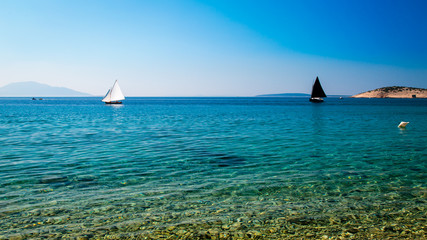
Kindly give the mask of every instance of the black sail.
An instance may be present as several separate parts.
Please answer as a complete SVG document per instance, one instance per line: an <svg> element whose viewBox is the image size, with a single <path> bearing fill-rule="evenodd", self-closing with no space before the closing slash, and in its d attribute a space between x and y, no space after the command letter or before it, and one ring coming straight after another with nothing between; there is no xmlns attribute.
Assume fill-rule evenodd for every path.
<svg viewBox="0 0 427 240"><path fill-rule="evenodd" d="M311 95L311 98L318 98L327 97L324 91L323 90L319 80L317 76L315 82L316 83L314 83Z"/></svg>

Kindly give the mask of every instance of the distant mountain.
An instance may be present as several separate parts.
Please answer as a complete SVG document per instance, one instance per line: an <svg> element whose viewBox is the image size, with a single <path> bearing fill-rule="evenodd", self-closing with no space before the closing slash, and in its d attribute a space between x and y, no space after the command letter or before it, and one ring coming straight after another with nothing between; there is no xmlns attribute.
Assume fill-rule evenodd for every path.
<svg viewBox="0 0 427 240"><path fill-rule="evenodd" d="M27 82L22 82L12 83L2 87L0 87L0 96L3 97L76 97L91 96L90 94L79 92L68 88L62 87L54 87L36 82L32 81Z"/></svg>
<svg viewBox="0 0 427 240"><path fill-rule="evenodd" d="M354 98L427 98L427 89L421 88L417 88L398 86L394 86L392 87L386 87L380 88L362 93L352 96Z"/></svg>
<svg viewBox="0 0 427 240"><path fill-rule="evenodd" d="M282 93L278 94L270 94L258 95L255 97L305 97L310 96L310 94L300 93Z"/></svg>

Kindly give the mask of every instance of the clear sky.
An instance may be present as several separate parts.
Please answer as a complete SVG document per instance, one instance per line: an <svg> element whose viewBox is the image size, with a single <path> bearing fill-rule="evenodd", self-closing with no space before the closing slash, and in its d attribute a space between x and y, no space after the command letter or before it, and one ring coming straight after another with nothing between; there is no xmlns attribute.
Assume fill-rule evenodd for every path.
<svg viewBox="0 0 427 240"><path fill-rule="evenodd" d="M395 85L427 88L427 1L363 0L324 0L320 1L270 0L257 1L245 0L155 0L151 1L135 0L0 0L0 86L15 82L34 81L55 86L61 86L96 95L104 95L116 78L126 96L250 96L261 94L295 92L310 92L313 81L318 76L327 94L355 94L376 88Z"/></svg>

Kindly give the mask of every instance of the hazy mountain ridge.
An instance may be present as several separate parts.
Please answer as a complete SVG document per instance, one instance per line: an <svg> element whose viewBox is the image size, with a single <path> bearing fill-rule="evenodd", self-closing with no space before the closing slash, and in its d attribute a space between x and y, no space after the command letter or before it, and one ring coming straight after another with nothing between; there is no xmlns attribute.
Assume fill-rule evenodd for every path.
<svg viewBox="0 0 427 240"><path fill-rule="evenodd" d="M22 82L13 83L0 87L0 96L3 97L75 97L92 96L89 94L73 90L68 88L62 87L55 87L48 85L32 81Z"/></svg>
<svg viewBox="0 0 427 240"><path fill-rule="evenodd" d="M422 88L418 88L399 86L394 86L390 87L385 87L372 90L365 92L352 96L354 98L415 98L427 98L427 89Z"/></svg>

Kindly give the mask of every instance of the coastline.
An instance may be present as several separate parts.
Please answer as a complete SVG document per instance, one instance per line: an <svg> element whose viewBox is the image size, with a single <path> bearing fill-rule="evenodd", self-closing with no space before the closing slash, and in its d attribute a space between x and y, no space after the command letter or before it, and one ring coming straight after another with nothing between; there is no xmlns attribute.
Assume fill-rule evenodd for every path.
<svg viewBox="0 0 427 240"><path fill-rule="evenodd" d="M404 87L383 87L385 88L381 88L365 92L352 96L352 98L427 98L427 89L418 88Z"/></svg>

